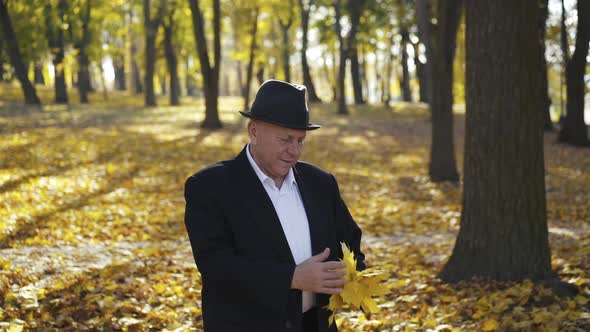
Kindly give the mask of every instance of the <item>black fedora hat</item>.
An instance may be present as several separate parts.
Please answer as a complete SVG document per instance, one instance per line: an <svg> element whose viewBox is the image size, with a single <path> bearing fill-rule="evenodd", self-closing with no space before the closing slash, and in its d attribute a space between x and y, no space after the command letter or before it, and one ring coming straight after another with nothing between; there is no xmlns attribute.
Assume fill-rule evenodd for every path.
<svg viewBox="0 0 590 332"><path fill-rule="evenodd" d="M303 85L298 85L278 80L266 80L260 87L252 104L250 111L239 111L243 116L254 119L293 129L312 130L320 128L321 126L309 122L309 112L306 97L306 87Z"/></svg>

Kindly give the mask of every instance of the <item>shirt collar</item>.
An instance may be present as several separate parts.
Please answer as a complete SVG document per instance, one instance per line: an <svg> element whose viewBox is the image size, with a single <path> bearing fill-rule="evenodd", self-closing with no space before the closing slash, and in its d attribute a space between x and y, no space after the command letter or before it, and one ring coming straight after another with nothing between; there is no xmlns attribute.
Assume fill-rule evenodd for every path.
<svg viewBox="0 0 590 332"><path fill-rule="evenodd" d="M248 144L246 148L247 157L251 165L259 179L262 183L264 183L268 180L272 181L273 185L275 181L262 171L253 158L250 152L250 144ZM295 185L297 184L296 180L294 176L293 168L290 168L288 173L283 183L284 185L285 183L289 185L293 184Z"/></svg>

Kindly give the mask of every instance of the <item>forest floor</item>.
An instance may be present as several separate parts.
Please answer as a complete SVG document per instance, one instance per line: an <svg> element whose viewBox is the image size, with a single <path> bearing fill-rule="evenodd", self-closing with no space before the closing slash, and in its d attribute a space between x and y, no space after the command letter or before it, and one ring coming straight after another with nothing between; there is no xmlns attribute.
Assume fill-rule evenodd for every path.
<svg viewBox="0 0 590 332"><path fill-rule="evenodd" d="M141 99L111 94L108 99L92 94L91 105L62 106L51 104L39 109L24 106L5 90L0 99L0 331L40 330L167 331L201 330L200 275L195 267L183 222L184 203L183 192L184 179L197 170L216 161L233 157L246 144L245 120L239 116L241 99L222 97L220 114L225 126L221 131L205 131L197 126L203 116L203 99L185 99L180 107L169 107L163 97L156 108L143 108ZM428 113L424 105L399 103L388 109L381 106L351 107L350 117L336 116L334 104L311 105L311 118L325 127L308 135L302 159L335 173L348 206L364 232L363 245L369 265L382 267L391 274L387 284L392 293L378 299L380 312L367 318L357 311L345 310L336 315L341 331L590 331L590 150L555 144L556 132L545 134L545 150L547 209L553 267L563 280L578 285L582 293L574 298L559 298L546 288L529 282L502 283L477 280L453 285L443 283L435 276L451 253L459 225L461 205L461 185L435 184L428 181L430 126ZM459 170L462 175L462 163L464 115L455 115L455 138ZM48 92L42 97L50 102Z"/></svg>

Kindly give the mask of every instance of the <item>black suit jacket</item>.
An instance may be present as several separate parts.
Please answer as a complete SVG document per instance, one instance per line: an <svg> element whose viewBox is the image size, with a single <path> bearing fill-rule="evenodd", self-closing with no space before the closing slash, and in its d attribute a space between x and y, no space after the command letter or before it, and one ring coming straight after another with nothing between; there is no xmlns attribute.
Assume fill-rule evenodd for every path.
<svg viewBox="0 0 590 332"><path fill-rule="evenodd" d="M202 309L205 332L303 332L301 307L302 303L301 290L290 289L293 273L296 266L279 220L271 201L249 162L244 148L235 159L224 161L206 168L189 177L185 185L185 197L186 201L185 222L196 264L202 276ZM341 197L337 183L333 176L317 167L299 161L294 167L294 173L308 218L313 255L319 254L328 246L332 252L329 260L336 260L342 256L340 241L344 241L351 246L357 258L359 270L364 268L364 256L360 250L361 231L354 221ZM319 315L319 332L337 331L335 325L328 327L327 318L330 312L321 308ZM328 304L329 295L317 294L316 299L317 307L322 308Z"/></svg>

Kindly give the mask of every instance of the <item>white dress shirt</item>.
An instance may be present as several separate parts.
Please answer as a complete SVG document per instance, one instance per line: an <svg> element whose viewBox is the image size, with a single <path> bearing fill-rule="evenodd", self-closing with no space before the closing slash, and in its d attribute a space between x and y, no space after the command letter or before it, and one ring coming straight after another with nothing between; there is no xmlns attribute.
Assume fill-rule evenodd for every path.
<svg viewBox="0 0 590 332"><path fill-rule="evenodd" d="M264 173L259 167L253 158L250 152L250 144L246 148L248 160L261 182L268 195L271 200L279 219L295 262L297 264L301 263L312 256L311 241L308 220L295 177L291 168L280 189L276 185L273 179ZM302 291L302 312L307 311L315 305L315 295L310 292Z"/></svg>

